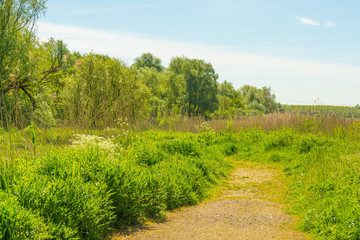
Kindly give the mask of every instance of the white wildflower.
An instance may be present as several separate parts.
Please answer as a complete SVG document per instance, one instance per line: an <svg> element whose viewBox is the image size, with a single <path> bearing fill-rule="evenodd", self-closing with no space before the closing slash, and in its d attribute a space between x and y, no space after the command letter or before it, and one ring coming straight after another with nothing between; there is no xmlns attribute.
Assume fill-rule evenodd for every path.
<svg viewBox="0 0 360 240"><path fill-rule="evenodd" d="M197 132L201 133L202 132L213 133L217 132L206 122L202 122L204 123L201 123L201 125L196 125L195 127L197 131Z"/></svg>
<svg viewBox="0 0 360 240"><path fill-rule="evenodd" d="M101 151L107 153L109 153L113 155L119 154L115 151L118 149L122 149L119 143L114 143L112 139L102 137L94 135L80 134L75 134L72 143L72 147L77 148L97 148Z"/></svg>

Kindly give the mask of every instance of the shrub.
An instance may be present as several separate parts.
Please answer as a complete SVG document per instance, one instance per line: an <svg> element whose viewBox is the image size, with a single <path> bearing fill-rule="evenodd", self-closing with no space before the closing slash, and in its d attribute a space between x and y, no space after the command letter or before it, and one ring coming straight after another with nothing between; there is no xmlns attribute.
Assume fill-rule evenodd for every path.
<svg viewBox="0 0 360 240"><path fill-rule="evenodd" d="M194 140L186 139L181 139L179 140L170 140L164 141L160 144L160 148L161 148L165 151L170 154L179 154L185 156L191 156L198 157L201 155L201 151L197 144Z"/></svg>
<svg viewBox="0 0 360 240"><path fill-rule="evenodd" d="M101 183L87 183L78 178L67 178L66 181L61 179L52 178L45 176L34 176L15 187L15 192L21 205L38 213L48 222L56 224L59 228L70 229L76 233L76 237L84 239L100 239L102 234L109 228L111 222L114 217L110 199L111 194L106 191L106 186Z"/></svg>
<svg viewBox="0 0 360 240"><path fill-rule="evenodd" d="M14 196L12 196L4 192L0 192L0 239L6 239L23 240L28 239L30 240L35 239L48 239L52 238L51 231L45 223L43 219L37 214L35 214L20 205L19 204Z"/></svg>
<svg viewBox="0 0 360 240"><path fill-rule="evenodd" d="M231 143L226 143L224 146L224 147L223 151L226 156L230 156L236 154L238 150L237 146L234 143L230 142Z"/></svg>

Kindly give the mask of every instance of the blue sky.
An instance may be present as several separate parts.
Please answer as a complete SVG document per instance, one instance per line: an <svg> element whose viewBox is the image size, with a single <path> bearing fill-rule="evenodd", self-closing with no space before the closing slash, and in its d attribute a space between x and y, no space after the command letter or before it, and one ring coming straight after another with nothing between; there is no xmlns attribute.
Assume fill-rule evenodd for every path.
<svg viewBox="0 0 360 240"><path fill-rule="evenodd" d="M145 52L150 52L161 59L166 67L173 56L184 56L203 59L212 63L219 76L219 82L226 80L231 81L236 89L247 83L258 87L269 86L276 95L278 101L284 104L315 104L352 106L360 103L360 25L360 0L304 0L300 1L292 0L182 0L102 0L48 0L46 16L40 19L38 27L38 35L42 41L52 37L64 40L70 49L85 53L90 51L107 54L124 60L128 65L132 64L134 58Z"/></svg>

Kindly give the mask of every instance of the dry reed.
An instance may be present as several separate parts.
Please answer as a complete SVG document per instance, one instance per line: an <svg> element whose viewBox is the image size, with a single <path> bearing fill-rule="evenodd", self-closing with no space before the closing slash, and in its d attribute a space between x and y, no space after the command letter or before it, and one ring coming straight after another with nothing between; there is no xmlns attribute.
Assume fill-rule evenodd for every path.
<svg viewBox="0 0 360 240"><path fill-rule="evenodd" d="M269 114L261 116L244 117L231 120L212 120L207 122L215 131L225 131L230 125L232 131L235 132L248 129L253 129L272 130L284 128L293 128L301 132L311 132L316 133L320 132L331 135L340 128L346 129L354 126L354 124L359 122L359 118L345 118L330 116L307 116L299 114L289 113L278 113L274 114ZM179 122L175 122L172 127L174 131L189 132L196 132L196 126L198 126L205 120L200 118L194 118ZM168 129L170 126L163 126L162 129Z"/></svg>

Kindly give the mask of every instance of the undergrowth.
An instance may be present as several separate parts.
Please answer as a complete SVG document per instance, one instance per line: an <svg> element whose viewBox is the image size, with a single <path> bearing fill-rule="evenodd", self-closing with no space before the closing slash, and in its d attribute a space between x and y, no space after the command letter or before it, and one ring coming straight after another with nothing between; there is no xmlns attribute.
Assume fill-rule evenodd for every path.
<svg viewBox="0 0 360 240"><path fill-rule="evenodd" d="M60 146L43 144L44 152L33 154L33 149L29 147L29 153L12 157L3 157L0 166L0 239L102 239L107 232L124 224L134 224L150 219L161 219L164 215L164 211L198 203L209 195L209 190L228 174L231 165L223 159L222 149L213 142L206 140L201 135L189 133L177 133L157 131L148 131L140 133L133 132L108 136L101 133L97 135L73 134L68 144ZM218 132L208 132L208 139L217 138ZM6 133L1 136L7 139Z"/></svg>
<svg viewBox="0 0 360 240"><path fill-rule="evenodd" d="M149 219L163 219L164 211L195 204L208 197L212 187L220 183L227 175L231 167L225 157L236 154L238 158L251 161L276 162L282 165L290 183L287 202L292 206L290 212L300 215L301 221L300 228L321 239L360 239L360 125L357 121L344 125L331 125L331 129L322 131L317 120L306 120L303 124L269 130L260 129L261 127L236 130L229 123L226 131L215 131L209 124L203 124L197 127L198 134L150 130L139 132L113 129L82 131L71 131L64 128L42 130L35 128L31 131L0 130L0 239L101 239L111 230L124 225L140 223Z"/></svg>
<svg viewBox="0 0 360 240"><path fill-rule="evenodd" d="M360 131L359 124L355 123L351 128L338 130L339 134L326 134L319 132L315 133L298 131L300 129L286 128L271 131L259 130L248 130L239 132L235 135L238 140L237 151L240 158L254 161L279 162L284 166L284 170L291 183L288 199L292 207L290 212L300 215L301 221L300 228L305 231L320 239L360 239L360 179L359 175L360 169Z"/></svg>

